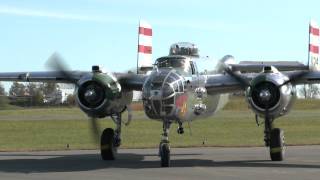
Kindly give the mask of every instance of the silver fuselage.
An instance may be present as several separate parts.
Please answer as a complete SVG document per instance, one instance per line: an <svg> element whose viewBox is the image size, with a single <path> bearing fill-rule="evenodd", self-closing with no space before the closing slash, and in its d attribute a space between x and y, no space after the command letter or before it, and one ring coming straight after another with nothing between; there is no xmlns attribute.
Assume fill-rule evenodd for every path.
<svg viewBox="0 0 320 180"><path fill-rule="evenodd" d="M142 96L145 112L148 117L152 119L159 120L167 119L181 121L181 122L199 119L212 115L224 106L228 99L228 94L207 94L205 87L207 75L219 72L213 70L204 72L199 71L196 65L195 59L187 56L167 56L158 59L154 68L145 82L143 88L143 92Z"/></svg>

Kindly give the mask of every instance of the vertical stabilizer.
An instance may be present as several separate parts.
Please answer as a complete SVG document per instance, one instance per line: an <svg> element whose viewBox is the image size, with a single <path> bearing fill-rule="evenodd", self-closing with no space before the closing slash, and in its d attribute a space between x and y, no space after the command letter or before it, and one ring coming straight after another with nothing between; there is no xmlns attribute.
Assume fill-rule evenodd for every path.
<svg viewBox="0 0 320 180"><path fill-rule="evenodd" d="M139 27L138 34L139 32L138 39L138 46L137 65L137 73L145 73L149 70L151 70L153 66L152 65L152 28L150 24L145 21L142 21L142 19L139 23Z"/></svg>
<svg viewBox="0 0 320 180"><path fill-rule="evenodd" d="M310 23L309 28L309 48L308 65L310 70L316 71L320 70L319 62L319 27L316 22L312 20Z"/></svg>

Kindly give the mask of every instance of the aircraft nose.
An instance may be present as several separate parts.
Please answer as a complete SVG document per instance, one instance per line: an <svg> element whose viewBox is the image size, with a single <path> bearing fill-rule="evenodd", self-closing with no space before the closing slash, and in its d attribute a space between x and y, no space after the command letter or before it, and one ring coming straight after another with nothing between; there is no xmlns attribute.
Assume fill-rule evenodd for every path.
<svg viewBox="0 0 320 180"><path fill-rule="evenodd" d="M166 83L165 83L162 88L162 98L165 99L169 98L173 96L174 96L175 92L173 88L170 84Z"/></svg>
<svg viewBox="0 0 320 180"><path fill-rule="evenodd" d="M175 103L177 95L184 92L183 81L182 77L174 71L162 71L164 72L159 72L153 76L150 80L150 87L146 87L145 88L144 104L145 104L147 114L152 114L152 117L162 118L174 116L176 106ZM149 88L150 91L146 91Z"/></svg>

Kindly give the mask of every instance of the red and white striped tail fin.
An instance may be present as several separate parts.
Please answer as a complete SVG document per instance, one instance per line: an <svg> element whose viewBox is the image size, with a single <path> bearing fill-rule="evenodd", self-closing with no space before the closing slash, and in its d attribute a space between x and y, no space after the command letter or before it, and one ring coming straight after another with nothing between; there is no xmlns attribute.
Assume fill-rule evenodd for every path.
<svg viewBox="0 0 320 180"><path fill-rule="evenodd" d="M319 62L319 40L320 42L319 33L319 27L316 22L312 20L310 23L309 28L309 57L308 61L309 69L312 70L316 70L314 71L320 70L320 66L318 60Z"/></svg>
<svg viewBox="0 0 320 180"><path fill-rule="evenodd" d="M137 67L137 73L145 73L149 70L151 70L153 66L152 59L152 28L150 24L148 22L140 20L139 24L139 28L138 33L139 31L138 42L138 48Z"/></svg>

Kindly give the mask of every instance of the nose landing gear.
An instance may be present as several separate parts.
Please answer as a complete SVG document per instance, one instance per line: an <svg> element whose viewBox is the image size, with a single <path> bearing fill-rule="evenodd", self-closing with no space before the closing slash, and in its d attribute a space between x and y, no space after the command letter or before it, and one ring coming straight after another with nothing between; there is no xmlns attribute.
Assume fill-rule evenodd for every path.
<svg viewBox="0 0 320 180"><path fill-rule="evenodd" d="M163 120L163 132L161 140L159 147L159 155L161 159L161 167L169 167L170 165L170 147L169 140L168 136L171 123L171 121L169 120Z"/></svg>
<svg viewBox="0 0 320 180"><path fill-rule="evenodd" d="M177 129L177 133L180 134L184 134L184 129L181 122L179 120L179 123L178 121L179 125Z"/></svg>

